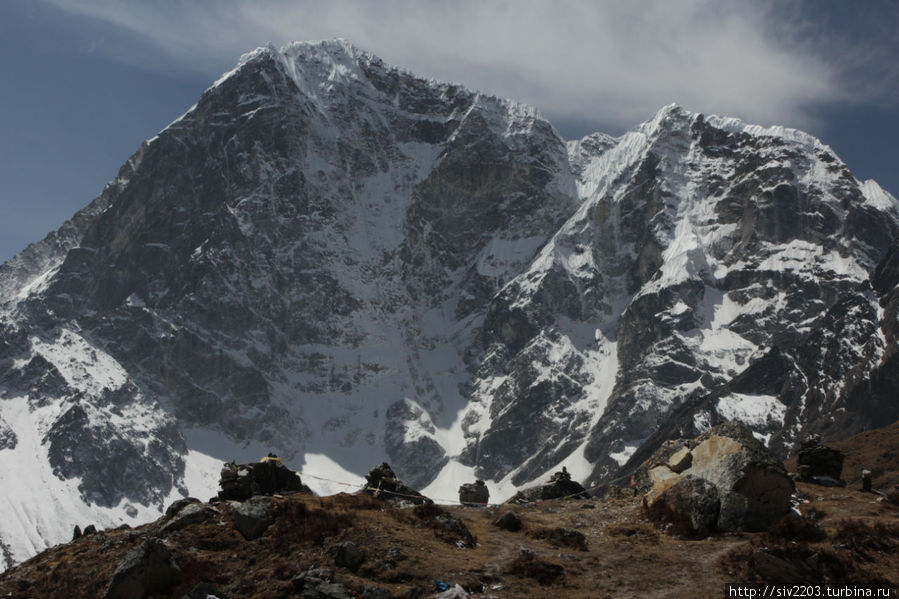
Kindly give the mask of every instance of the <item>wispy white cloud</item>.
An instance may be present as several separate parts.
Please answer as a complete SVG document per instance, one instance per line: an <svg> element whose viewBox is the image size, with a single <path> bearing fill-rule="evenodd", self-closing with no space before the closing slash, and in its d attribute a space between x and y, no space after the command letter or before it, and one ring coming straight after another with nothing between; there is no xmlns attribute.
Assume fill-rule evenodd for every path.
<svg viewBox="0 0 899 599"><path fill-rule="evenodd" d="M624 127L645 119L661 106L674 101L694 110L742 117L753 122L807 126L810 122L810 106L851 100L863 92L845 87L845 69L817 46L792 36L772 4L705 0L645 0L630 2L459 0L454 2L337 0L326 2L275 0L215 0L188 2L121 0L47 0L67 11L104 20L153 42L179 67L203 71L212 79L241 53L270 41L280 45L289 41L342 37L388 61L426 76L451 81L532 104L551 116ZM120 48L114 52L123 60L136 60Z"/></svg>

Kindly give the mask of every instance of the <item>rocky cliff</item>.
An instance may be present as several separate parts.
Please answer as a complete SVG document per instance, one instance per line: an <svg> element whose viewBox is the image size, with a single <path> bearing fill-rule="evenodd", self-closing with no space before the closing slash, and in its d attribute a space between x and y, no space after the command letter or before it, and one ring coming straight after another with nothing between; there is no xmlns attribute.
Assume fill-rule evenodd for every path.
<svg viewBox="0 0 899 599"><path fill-rule="evenodd" d="M417 77L337 40L255 50L208 89L194 106L134 154L100 196L64 226L0 267L0 468L16 485L1 485L7 507L0 525L4 560L21 559L69 535L73 521L134 522L156 517L167 500L186 494L210 495L219 462L273 449L295 468L341 482L355 482L373 464L388 459L403 479L438 498L475 475L506 493L565 464L576 477L609 478L675 415L698 430L735 416L784 453L805 430L862 429L894 410L885 390L871 399L866 389L892 389L894 331L881 322L895 312L890 248L899 227L899 204L873 182L860 183L829 148L800 131L755 126L670 106L619 139L600 134L566 143L537 112L520 104ZM784 372L755 377L745 374L780 359Z"/></svg>

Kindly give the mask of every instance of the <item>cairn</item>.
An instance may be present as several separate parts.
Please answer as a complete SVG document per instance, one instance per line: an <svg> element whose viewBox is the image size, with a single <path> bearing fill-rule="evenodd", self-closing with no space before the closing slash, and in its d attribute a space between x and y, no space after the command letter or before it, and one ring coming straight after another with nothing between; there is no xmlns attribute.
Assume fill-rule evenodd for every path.
<svg viewBox="0 0 899 599"><path fill-rule="evenodd" d="M487 505L489 500L489 491L483 480L478 479L475 483L467 483L460 486L458 491L459 495L459 500L462 505L473 506L479 506L483 507Z"/></svg>
<svg viewBox="0 0 899 599"><path fill-rule="evenodd" d="M223 465L220 476L220 490L217 496L222 500L244 501L256 495L292 494L298 492L313 493L308 487L303 485L299 475L285 466L276 455L269 453L266 457L262 458L259 462L239 465L232 461Z"/></svg>
<svg viewBox="0 0 899 599"><path fill-rule="evenodd" d="M391 502L406 502L416 504L432 504L433 501L401 482L388 463L384 462L370 470L366 477L367 484L362 492Z"/></svg>

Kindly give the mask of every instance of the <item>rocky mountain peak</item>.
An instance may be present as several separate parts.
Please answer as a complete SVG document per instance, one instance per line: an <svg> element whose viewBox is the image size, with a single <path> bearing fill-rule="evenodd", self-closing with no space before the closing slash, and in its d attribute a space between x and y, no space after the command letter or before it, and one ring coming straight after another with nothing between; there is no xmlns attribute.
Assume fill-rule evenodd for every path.
<svg viewBox="0 0 899 599"><path fill-rule="evenodd" d="M17 560L68 533L71 519L134 523L158 513L168 498L209 493L208 466L246 454L276 451L295 469L306 468L324 480L352 483L372 461L389 460L401 478L432 496L452 495L462 479L485 479L504 495L565 465L577 479L607 480L664 431L676 437L735 417L784 452L802 430L861 429L877 420L856 395L891 350L879 327L881 293L868 279L887 254L899 228L895 199L873 183L861 184L830 150L806 134L695 114L673 104L618 139L599 133L566 143L547 120L525 105L414 76L340 40L256 49L206 91L193 107L136 151L101 195L61 228L0 267L0 439L0 468L21 473L22 485L67 499L53 514L9 492L3 498L42 527L20 527L18 515L0 523L0 538ZM771 367L758 382L746 375L757 363ZM827 420L842 408L853 417Z"/></svg>

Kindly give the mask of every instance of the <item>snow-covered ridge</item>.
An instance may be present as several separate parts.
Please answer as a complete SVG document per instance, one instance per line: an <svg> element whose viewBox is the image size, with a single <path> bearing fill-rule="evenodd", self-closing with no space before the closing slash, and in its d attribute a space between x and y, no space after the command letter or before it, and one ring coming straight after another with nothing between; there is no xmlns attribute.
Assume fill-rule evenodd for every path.
<svg viewBox="0 0 899 599"><path fill-rule="evenodd" d="M870 179L863 182L861 188L863 194L869 204L876 209L892 212L894 214L899 214L899 200L880 186L876 181Z"/></svg>

